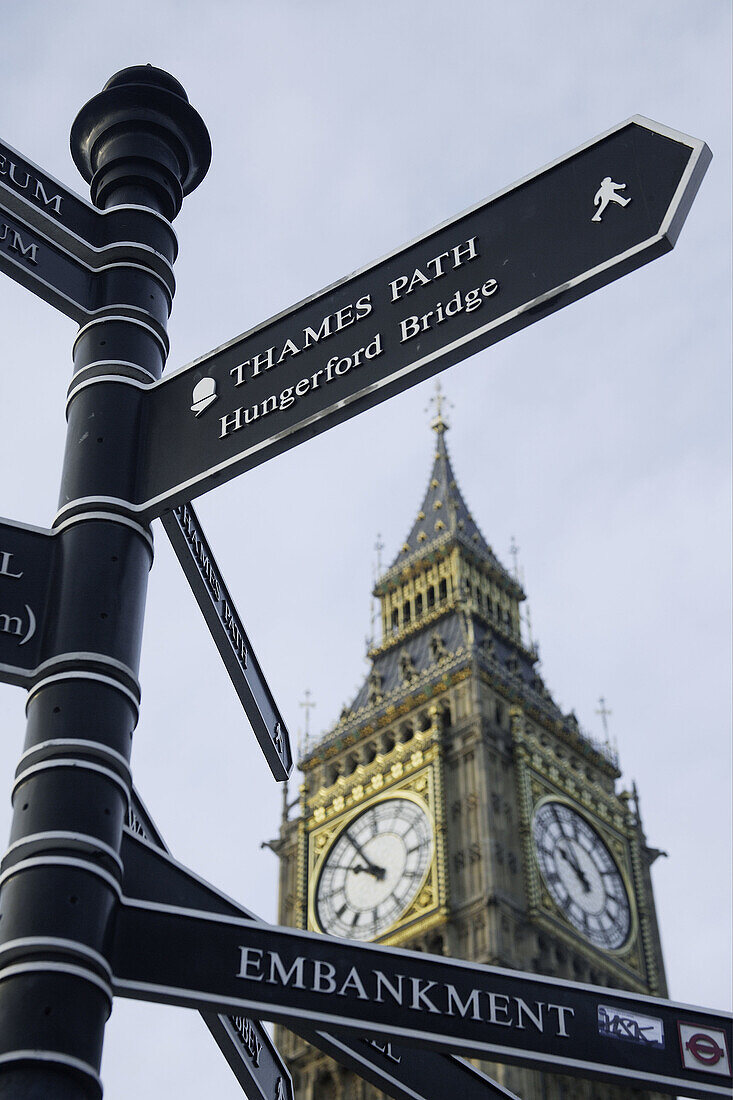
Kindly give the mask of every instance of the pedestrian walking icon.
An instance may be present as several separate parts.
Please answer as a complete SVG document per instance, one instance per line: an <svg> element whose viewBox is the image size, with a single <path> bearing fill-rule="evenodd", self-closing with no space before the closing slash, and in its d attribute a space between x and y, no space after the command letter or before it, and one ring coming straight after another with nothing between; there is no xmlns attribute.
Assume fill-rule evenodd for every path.
<svg viewBox="0 0 733 1100"><path fill-rule="evenodd" d="M624 207L632 200L629 198L625 198L616 192L625 189L626 184L618 184L612 181L611 177L608 176L603 179L599 188L594 198L594 204L598 209L591 220L595 222L601 222L603 213L611 201Z"/></svg>

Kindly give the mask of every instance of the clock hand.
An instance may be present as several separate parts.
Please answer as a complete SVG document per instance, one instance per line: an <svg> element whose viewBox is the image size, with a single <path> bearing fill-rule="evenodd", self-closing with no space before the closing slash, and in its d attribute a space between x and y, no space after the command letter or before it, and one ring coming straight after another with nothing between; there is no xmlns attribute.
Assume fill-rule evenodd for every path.
<svg viewBox="0 0 733 1100"><path fill-rule="evenodd" d="M576 859L570 855L568 853L561 845L558 848L559 853L572 868L575 872L583 887L586 893L590 891L590 885L586 876L579 866Z"/></svg>
<svg viewBox="0 0 733 1100"><path fill-rule="evenodd" d="M349 842L364 861L366 865L365 868L359 868L359 871L364 870L373 875L376 879L380 880L384 878L386 873L385 869L372 863L366 855L361 846L347 831L345 835ZM357 874L356 868L353 868Z"/></svg>

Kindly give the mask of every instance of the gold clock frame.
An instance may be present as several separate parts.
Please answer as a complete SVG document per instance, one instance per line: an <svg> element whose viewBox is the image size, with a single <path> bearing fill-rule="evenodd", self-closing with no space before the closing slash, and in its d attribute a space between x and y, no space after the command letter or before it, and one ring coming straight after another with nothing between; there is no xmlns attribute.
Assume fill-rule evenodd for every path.
<svg viewBox="0 0 733 1100"><path fill-rule="evenodd" d="M330 934L317 920L317 894L322 872L330 854L340 838L351 823L376 806L394 801L408 801L419 807L427 818L430 830L431 853L426 867L412 900L395 921L384 930L375 940L390 935L390 930L404 923L417 904L419 899L424 898L423 905L431 900L428 880L435 863L436 838L433 817L425 800L418 796L411 790L392 790L373 799L344 817L338 822L339 826L323 845L313 872L313 877L309 876L309 926L315 931Z"/></svg>
<svg viewBox="0 0 733 1100"><path fill-rule="evenodd" d="M359 783L343 796L338 797L338 810L331 801L334 812L325 814L316 812L308 820L305 830L307 890L307 929L322 932L316 916L316 891L322 868L329 852L341 833L358 816L375 805L397 798L406 798L416 803L428 815L433 831L433 851L420 887L411 903L393 923L371 942L386 942L397 944L422 933L445 920L448 910L445 839L445 819L442 776L440 768L438 745L434 742L406 759L390 761L393 752L382 758L378 769L368 784Z"/></svg>
<svg viewBox="0 0 733 1100"><path fill-rule="evenodd" d="M638 938L638 916L630 865L631 861L626 837L613 838L597 819L591 816L585 807L559 793L549 791L533 803L529 822L532 854L532 865L540 883L541 904L544 909L553 913L556 918L573 928L575 934L581 936L588 946L607 956L623 959L628 956ZM629 932L623 943L617 948L602 947L593 943L569 919L547 889L537 857L532 830L534 819L539 809L548 803L559 803L566 806L585 822L601 840L607 849L621 878L629 908Z"/></svg>
<svg viewBox="0 0 733 1100"><path fill-rule="evenodd" d="M659 987L659 975L650 936L650 914L646 906L639 837L626 801L598 780L589 780L570 764L566 753L563 762L551 744L545 746L518 709L512 715L512 722L519 815L519 825L529 917L536 926L563 943L567 949L585 956L591 966L603 968L624 986L646 993ZM607 846L621 874L631 908L631 926L626 943L615 949L597 947L569 922L552 898L544 884L534 851L532 823L536 808L545 798L563 802L586 819Z"/></svg>

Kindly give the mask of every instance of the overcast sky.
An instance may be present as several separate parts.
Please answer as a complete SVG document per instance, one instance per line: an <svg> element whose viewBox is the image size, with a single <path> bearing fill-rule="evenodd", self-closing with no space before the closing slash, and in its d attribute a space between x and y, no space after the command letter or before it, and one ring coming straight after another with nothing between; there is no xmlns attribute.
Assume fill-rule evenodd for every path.
<svg viewBox="0 0 733 1100"><path fill-rule="evenodd" d="M120 68L151 61L179 78L209 127L214 149L210 172L175 224L180 241L170 369L187 362L637 113L707 141L715 156L674 252L444 373L442 383L451 403L448 443L461 490L489 543L507 567L515 537L545 681L556 698L593 736L601 736L598 697L605 697L627 787L636 779L648 841L669 853L653 870L671 997L712 1007L730 1006L730 365L730 103L731 9L729 0L558 0L456 0L222 2L88 3L4 5L0 136L73 189L88 193L70 158L67 135L77 110ZM303 726L305 689L313 693L312 731L325 732L365 677L375 539L381 533L385 564L395 556L416 515L428 477L432 452L427 382L196 501L202 524L295 740ZM135 780L176 857L269 920L276 914L277 860L260 842L277 835L280 798L164 533L156 523L156 560L151 579L141 673L144 705L132 755ZM74 324L3 275L0 309L2 376L0 516L48 527L56 508ZM103 1067L106 1097L240 1098L240 1088L195 1013L118 1000L109 1025ZM23 690L1 687L0 773L9 791L23 740ZM5 795L0 830L7 834L10 810Z"/></svg>

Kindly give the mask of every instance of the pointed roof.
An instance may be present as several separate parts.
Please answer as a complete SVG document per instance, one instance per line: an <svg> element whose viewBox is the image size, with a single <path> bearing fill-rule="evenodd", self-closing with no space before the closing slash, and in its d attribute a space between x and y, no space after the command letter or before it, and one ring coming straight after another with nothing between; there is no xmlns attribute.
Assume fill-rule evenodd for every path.
<svg viewBox="0 0 733 1100"><path fill-rule="evenodd" d="M443 397L438 385L436 392L437 413L430 426L437 436L434 460L427 488L416 518L406 539L386 573L379 579L378 584L388 580L393 572L398 572L406 565L453 541L457 541L492 566L508 586L521 590L515 579L505 570L486 541L466 504L458 486L446 445L445 436L449 426L443 415Z"/></svg>
<svg viewBox="0 0 733 1100"><path fill-rule="evenodd" d="M617 775L617 758L608 745L600 745L581 730L573 713L564 714L545 685L537 666L539 655L532 641L527 648L518 632L478 611L472 597L461 591L448 600L414 617L409 625L384 637L380 644L372 645L367 654L371 668L350 704L345 705L336 723L302 752L299 765L304 772L328 756L352 746L358 738L393 720L410 698L417 705L445 691L447 680L468 666L480 667L508 702L521 700L528 714L555 731ZM437 437L431 474L419 512L407 538L388 570L377 579L374 595L388 596L390 588L398 587L403 571L415 565L419 569L434 556L445 556L457 544L485 564L505 591L519 602L526 597L520 584L500 563L475 522L459 490L445 442L448 426L443 415L444 400L438 385L435 399L436 413L431 426Z"/></svg>

